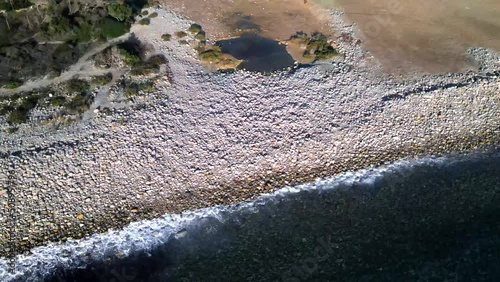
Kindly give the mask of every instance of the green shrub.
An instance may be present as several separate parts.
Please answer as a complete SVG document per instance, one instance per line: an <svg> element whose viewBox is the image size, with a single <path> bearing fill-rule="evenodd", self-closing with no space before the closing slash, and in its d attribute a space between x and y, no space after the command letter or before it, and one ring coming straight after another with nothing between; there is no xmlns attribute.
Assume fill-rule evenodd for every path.
<svg viewBox="0 0 500 282"><path fill-rule="evenodd" d="M183 45L187 45L190 43L186 40L181 40L180 39L179 44Z"/></svg>
<svg viewBox="0 0 500 282"><path fill-rule="evenodd" d="M143 10L141 13L142 16L146 16L150 13L146 10Z"/></svg>
<svg viewBox="0 0 500 282"><path fill-rule="evenodd" d="M9 105L5 105L1 107L0 108L0 115L2 116L7 114L12 111L16 109L13 106Z"/></svg>
<svg viewBox="0 0 500 282"><path fill-rule="evenodd" d="M84 43L85 42L89 42L92 38L92 33L91 26L85 23L81 24L79 29L78 32L78 42Z"/></svg>
<svg viewBox="0 0 500 282"><path fill-rule="evenodd" d="M158 54L160 55L155 55L150 57L147 61L146 63L149 64L156 65L154 66L159 66L167 63L168 62L164 55Z"/></svg>
<svg viewBox="0 0 500 282"><path fill-rule="evenodd" d="M21 103L18 108L20 110L25 111L27 112L36 107L37 104L40 97L36 95L31 95L24 98L22 98Z"/></svg>
<svg viewBox="0 0 500 282"><path fill-rule="evenodd" d="M15 110L11 112L10 113L7 117L7 122L10 124L21 124L25 122L28 118L27 112L20 110Z"/></svg>
<svg viewBox="0 0 500 282"><path fill-rule="evenodd" d="M201 31L195 35L195 39L199 40L202 41L200 40L205 40L206 38L205 32L203 31Z"/></svg>
<svg viewBox="0 0 500 282"><path fill-rule="evenodd" d="M70 19L61 15L55 17L53 17L47 27L45 28L46 32L50 39L54 40L56 39L71 38L75 36L77 29L75 28L77 27L72 25Z"/></svg>
<svg viewBox="0 0 500 282"><path fill-rule="evenodd" d="M123 59L124 63L130 66L134 66L139 63L140 63L141 59L138 56L131 53L124 49L119 49L119 53L123 56Z"/></svg>
<svg viewBox="0 0 500 282"><path fill-rule="evenodd" d="M148 15L150 16L147 17L151 18L155 18L159 15L158 14L157 12L154 12Z"/></svg>
<svg viewBox="0 0 500 282"><path fill-rule="evenodd" d="M330 59L338 54L336 50L329 44L326 36L321 33L313 33L310 38L306 38L303 40L307 43L306 50L303 54L304 58L310 58L314 57L315 60L326 60ZM298 38L300 37L295 37Z"/></svg>
<svg viewBox="0 0 500 282"><path fill-rule="evenodd" d="M147 61L140 64L135 65L131 70L131 74L136 75L147 75L155 73L158 73L160 70L160 66L167 63L165 56L161 55L157 55L150 57Z"/></svg>
<svg viewBox="0 0 500 282"><path fill-rule="evenodd" d="M137 88L132 86L128 86L124 89L124 93L126 97L130 99L131 98L137 96L139 93Z"/></svg>
<svg viewBox="0 0 500 282"><path fill-rule="evenodd" d="M128 6L124 4L118 3L112 3L107 6L108 12L109 15L114 18L121 22L122 22L130 18L131 18L133 13L131 8Z"/></svg>
<svg viewBox="0 0 500 282"><path fill-rule="evenodd" d="M150 19L148 18L144 18L138 21L140 22L137 22L141 25L149 25L150 23Z"/></svg>
<svg viewBox="0 0 500 282"><path fill-rule="evenodd" d="M93 101L92 97L83 92L74 96L65 106L65 110L69 112L71 114L80 114L88 110Z"/></svg>
<svg viewBox="0 0 500 282"><path fill-rule="evenodd" d="M188 31L193 34L196 34L202 31L202 29L201 25L197 24L193 24L189 27Z"/></svg>
<svg viewBox="0 0 500 282"><path fill-rule="evenodd" d="M156 73L159 71L159 66L152 64L146 63L135 65L133 69L132 67L131 74L134 75L147 75L151 74Z"/></svg>
<svg viewBox="0 0 500 282"><path fill-rule="evenodd" d="M66 102L67 101L65 97L61 96L57 96L49 99L50 106L54 107L58 107L63 106Z"/></svg>
<svg viewBox="0 0 500 282"><path fill-rule="evenodd" d="M175 32L176 37L179 38L183 38L187 36L188 34L186 32L182 31L177 31L179 32Z"/></svg>
<svg viewBox="0 0 500 282"><path fill-rule="evenodd" d="M130 99L134 97L138 96L140 91L144 92L149 93L155 90L154 84L152 82L148 82L138 83L133 82L125 86L124 91L125 96Z"/></svg>
<svg viewBox="0 0 500 282"><path fill-rule="evenodd" d="M72 79L67 82L66 90L70 93L78 92L79 93L84 93L90 89L90 85L87 81L78 79Z"/></svg>
<svg viewBox="0 0 500 282"><path fill-rule="evenodd" d="M202 61L209 62L215 62L215 63L220 61L220 57L222 54L222 52L218 50L211 49L200 53L200 58Z"/></svg>
<svg viewBox="0 0 500 282"><path fill-rule="evenodd" d="M165 41L170 41L172 36L170 35L172 34L163 34L161 37L162 40Z"/></svg>
<svg viewBox="0 0 500 282"><path fill-rule="evenodd" d="M12 1L4 0L0 0L0 10L4 10L8 11L15 10L19 9L26 8L32 5L32 3L27 0L16 0Z"/></svg>
<svg viewBox="0 0 500 282"><path fill-rule="evenodd" d="M21 104L15 109L11 111L7 117L7 122L10 124L19 124L24 123L28 119L28 115L29 111L36 107L37 104L39 99L39 96L35 95L31 95L26 97L21 100Z"/></svg>

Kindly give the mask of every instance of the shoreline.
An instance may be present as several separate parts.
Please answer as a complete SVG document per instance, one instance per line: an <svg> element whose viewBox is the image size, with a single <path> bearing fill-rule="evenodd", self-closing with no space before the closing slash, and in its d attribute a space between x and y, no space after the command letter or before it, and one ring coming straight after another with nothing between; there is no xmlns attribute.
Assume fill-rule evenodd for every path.
<svg viewBox="0 0 500 282"><path fill-rule="evenodd" d="M467 80L467 75L424 77L399 81L390 75L376 74L378 67L359 59L359 46L349 45L340 46L346 57L336 64L317 65L291 73L281 72L267 76L241 71L230 74L208 74L192 55L193 51L174 42L158 43L161 33L184 28L190 23L160 9L160 17L149 27L138 27L135 31L140 39L151 43L169 58L174 80L172 88L157 93L140 109L124 109L52 135L48 139L44 133L33 138L17 133L2 140L6 152L18 151L22 153L0 158L0 178L5 189L0 191L0 256L10 257L46 243L70 237L78 239L113 228L120 228L131 222L202 207L240 202L284 186L311 181L317 178L417 156L444 155L499 147L500 82L497 76L487 81L474 81L458 87L440 87L426 91L428 85L446 85L446 81ZM399 93L416 93L385 101L384 97Z"/></svg>
<svg viewBox="0 0 500 282"><path fill-rule="evenodd" d="M181 197L170 199L176 205L169 205L164 202L154 204L147 206L139 206L133 208L139 211L133 213L132 218L130 210L118 210L100 215L99 220L88 222L92 225L85 228L70 228L64 231L64 235L56 234L43 240L29 242L32 244L23 244L15 246L12 253L12 244L0 244L5 247L0 252L0 257L9 259L19 255L28 253L31 249L51 243L64 243L69 239L83 239L93 234L98 234L113 230L119 230L133 222L158 218L166 214L179 214L189 211L221 205L225 206L249 201L264 194L273 192L282 188L309 183L323 178L334 177L342 173L366 169L381 167L398 161L418 159L427 157L436 158L443 157L472 156L479 153L486 154L491 151L498 150L500 141L499 136L491 136L497 139L492 139L488 136L474 140L469 139L469 143L435 143L427 148L420 150L408 150L404 153L384 152L382 157L373 160L365 159L360 162L355 159L346 159L344 163L337 165L330 164L325 167L317 167L304 171L288 173L277 173L273 175L257 175L249 181L238 181L234 183L230 183L215 189L202 189L190 191Z"/></svg>

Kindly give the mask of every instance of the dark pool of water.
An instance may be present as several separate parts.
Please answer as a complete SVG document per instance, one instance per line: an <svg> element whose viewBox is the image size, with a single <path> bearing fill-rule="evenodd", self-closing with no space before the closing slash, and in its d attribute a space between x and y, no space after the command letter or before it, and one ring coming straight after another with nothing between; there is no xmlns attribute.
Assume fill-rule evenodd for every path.
<svg viewBox="0 0 500 282"><path fill-rule="evenodd" d="M285 45L280 44L274 40L262 37L252 33L245 33L240 37L216 42L217 46L221 47L222 51L229 54L238 59L243 60L243 63L238 67L241 69L245 69L250 71L263 72L270 72L284 69L294 65L294 60L287 51Z"/></svg>

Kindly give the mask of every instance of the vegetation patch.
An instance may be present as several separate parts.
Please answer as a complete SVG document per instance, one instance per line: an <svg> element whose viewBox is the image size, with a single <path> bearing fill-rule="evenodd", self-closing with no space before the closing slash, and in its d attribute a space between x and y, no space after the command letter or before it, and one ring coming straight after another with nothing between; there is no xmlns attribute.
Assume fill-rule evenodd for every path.
<svg viewBox="0 0 500 282"><path fill-rule="evenodd" d="M60 72L76 62L80 57L98 42L118 37L128 32L135 16L139 11L141 3L134 1L64 1L58 0L30 2L26 0L0 0L0 10L4 10L0 15L0 74L0 85L16 79L23 81L44 76L49 72ZM15 10L30 7L33 9Z"/></svg>
<svg viewBox="0 0 500 282"><path fill-rule="evenodd" d="M92 82L94 84L99 85L97 86L102 86L107 84L111 82L113 78L112 74L111 73L107 73L107 74L99 76L97 76L93 77Z"/></svg>
<svg viewBox="0 0 500 282"><path fill-rule="evenodd" d="M121 22L111 18L106 18L102 23L100 26L102 36L106 39L110 39L118 37L128 32L130 27L128 24Z"/></svg>
<svg viewBox="0 0 500 282"><path fill-rule="evenodd" d="M12 125L16 125L21 124L26 122L29 116L29 112L37 106L38 101L40 97L38 95L30 94L25 97L18 100L18 104L14 109L12 106L12 111L9 112L7 116L7 122Z"/></svg>
<svg viewBox="0 0 500 282"><path fill-rule="evenodd" d="M195 36L195 39L199 40L202 41L200 40L204 40L206 39L206 35L204 31L202 31L198 32Z"/></svg>
<svg viewBox="0 0 500 282"><path fill-rule="evenodd" d="M130 66L134 66L141 62L141 60L138 55L134 54L131 52L125 49L120 48L119 51L120 55L122 55L123 60L125 64Z"/></svg>
<svg viewBox="0 0 500 282"><path fill-rule="evenodd" d="M64 106L65 111L70 114L74 114L74 115L83 113L89 109L93 101L93 96L85 92L81 92L76 95L70 99L70 101L66 104Z"/></svg>
<svg viewBox="0 0 500 282"><path fill-rule="evenodd" d="M66 97L62 96L56 96L48 99L49 105L52 107L60 107L64 105L67 101Z"/></svg>
<svg viewBox="0 0 500 282"><path fill-rule="evenodd" d="M150 81L142 82L129 82L125 83L123 80L124 88L124 93L126 98L131 99L140 95L141 91L143 93L150 93L154 91L155 91L154 83Z"/></svg>
<svg viewBox="0 0 500 282"><path fill-rule="evenodd" d="M183 38L187 36L188 34L186 32L182 31L177 31L179 32L175 32L176 37L179 38Z"/></svg>
<svg viewBox="0 0 500 282"><path fill-rule="evenodd" d="M298 44L306 48L302 55L305 59L313 61L322 60L328 60L339 54L331 45L328 41L327 37L321 33L316 32L309 36L305 33L298 33L290 38L290 42Z"/></svg>
<svg viewBox="0 0 500 282"><path fill-rule="evenodd" d="M125 4L119 3L112 3L107 6L108 13L109 15L114 18L121 22L122 22L132 17L133 13L132 8Z"/></svg>
<svg viewBox="0 0 500 282"><path fill-rule="evenodd" d="M138 21L140 22L137 22L141 25L149 25L150 23L150 19L148 18L144 18Z"/></svg>
<svg viewBox="0 0 500 282"><path fill-rule="evenodd" d="M13 82L9 82L3 85L2 87L6 89L15 89L23 85L21 84L23 83L16 81L11 81Z"/></svg>
<svg viewBox="0 0 500 282"><path fill-rule="evenodd" d="M223 54L221 50L217 48L212 49L208 50L207 50L200 53L199 55L201 60L205 62L212 63L216 63L220 61L221 59L222 54Z"/></svg>
<svg viewBox="0 0 500 282"><path fill-rule="evenodd" d="M172 36L170 35L172 34L165 33L167 34L163 34L161 37L162 40L165 41L170 41Z"/></svg>
<svg viewBox="0 0 500 282"><path fill-rule="evenodd" d="M154 12L150 14L149 13L148 18L155 18L159 15L158 14L157 12Z"/></svg>
<svg viewBox="0 0 500 282"><path fill-rule="evenodd" d="M10 11L17 10L29 7L34 4L27 0L13 0L15 1L0 0L0 12L1 10Z"/></svg>
<svg viewBox="0 0 500 282"><path fill-rule="evenodd" d="M134 66L131 71L131 74L136 75L148 75L156 73L158 73L160 70L161 65L166 64L167 62L166 58L162 55L156 55L151 57L146 61L141 63Z"/></svg>
<svg viewBox="0 0 500 282"><path fill-rule="evenodd" d="M190 32L192 34L196 34L202 31L202 29L201 25L197 24L193 24L188 28L188 32Z"/></svg>
<svg viewBox="0 0 500 282"><path fill-rule="evenodd" d="M67 82L66 89L69 93L73 93L77 92L79 93L83 93L89 90L90 89L90 85L87 81L78 79L72 79Z"/></svg>

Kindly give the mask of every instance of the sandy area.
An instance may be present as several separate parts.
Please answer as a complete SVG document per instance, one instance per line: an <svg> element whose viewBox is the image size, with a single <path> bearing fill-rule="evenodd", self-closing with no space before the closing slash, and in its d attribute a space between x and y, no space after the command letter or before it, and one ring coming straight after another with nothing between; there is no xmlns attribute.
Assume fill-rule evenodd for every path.
<svg viewBox="0 0 500 282"><path fill-rule="evenodd" d="M283 40L300 30L308 33L319 31L329 35L338 34L338 30L331 30L328 25L328 14L326 9L335 8L343 9L351 23L355 23L361 32L359 36L362 40L363 46L382 63L387 71L396 72L422 71L432 73L463 71L476 67L467 59L466 52L469 47L484 47L500 50L500 2L496 0L483 0L479 1L467 0L411 0L407 1L393 0L278 0L274 1L264 0L211 0L201 1L179 0L167 0L164 4L190 19L203 25L211 36L216 39L237 34L241 26L258 28L262 36Z"/></svg>
<svg viewBox="0 0 500 282"><path fill-rule="evenodd" d="M500 1L494 0L407 0L403 1L397 0L314 0L325 8L339 7L345 10L347 16L361 31L361 36L364 46L384 64L389 70L402 70L410 68L434 73L459 71L473 66L465 56L467 48L474 47L484 47L500 50Z"/></svg>
<svg viewBox="0 0 500 282"><path fill-rule="evenodd" d="M176 11L185 16L189 19L201 24L213 39L235 35L242 28L254 28L258 29L261 36L282 40L287 39L298 31L303 31L307 33L318 31L329 35L333 31L329 28L328 21L328 15L325 11L310 3L304 3L304 0L279 0L275 1L263 0L207 0L203 1L181 0L165 0L162 4Z"/></svg>

